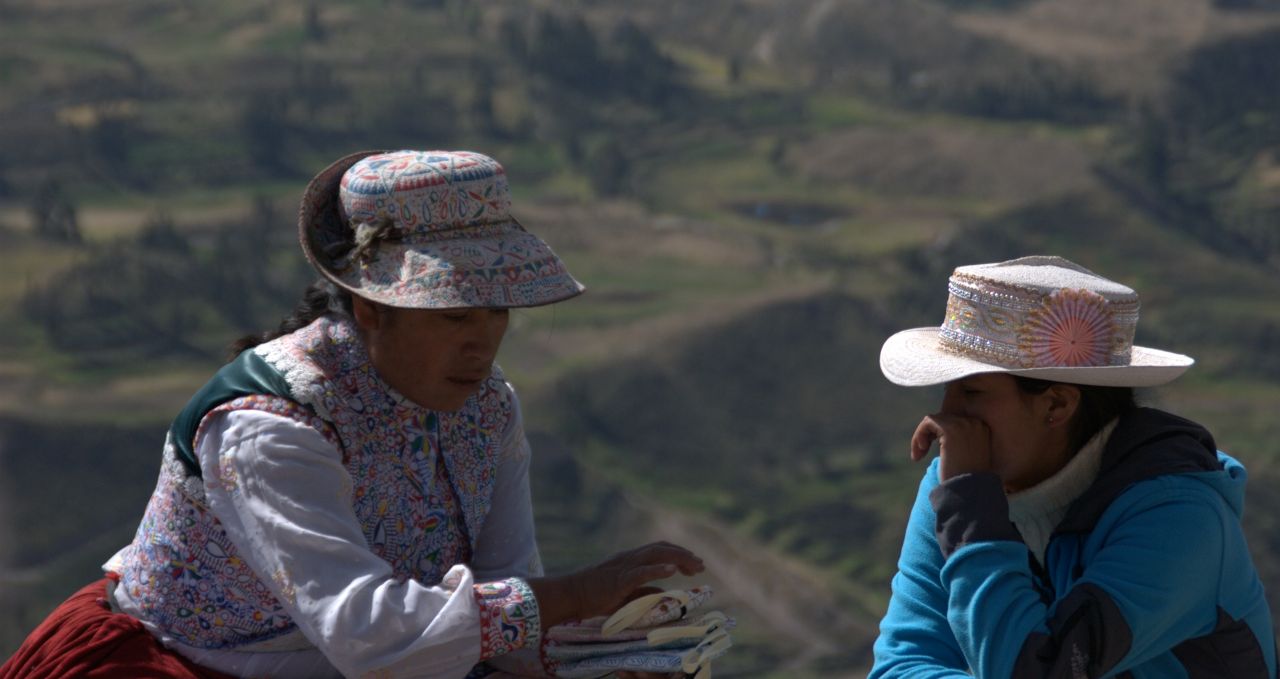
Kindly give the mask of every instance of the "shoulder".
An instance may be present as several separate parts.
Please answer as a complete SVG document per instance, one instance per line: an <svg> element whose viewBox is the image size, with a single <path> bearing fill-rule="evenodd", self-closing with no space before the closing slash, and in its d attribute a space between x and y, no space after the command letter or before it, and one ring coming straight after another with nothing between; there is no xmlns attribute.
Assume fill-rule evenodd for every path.
<svg viewBox="0 0 1280 679"><path fill-rule="evenodd" d="M203 417L195 437L196 446L200 446L208 440L216 440L224 445L255 438L283 436L288 439L317 439L336 449L340 449L341 443L331 425L316 415L312 409L289 399L268 395L249 395L234 399L211 410Z"/></svg>
<svg viewBox="0 0 1280 679"><path fill-rule="evenodd" d="M295 403L273 397L258 397L249 399L237 399L239 407L226 407L213 410L203 419L195 441L195 455L206 483L235 484L236 479L250 475L260 478L285 478L301 469L313 470L323 468L330 471L340 469L344 458L340 443L330 427ZM248 404L255 402L264 406L267 399L279 401L266 408L255 408Z"/></svg>
<svg viewBox="0 0 1280 679"><path fill-rule="evenodd" d="M1107 442L1104 453L1104 472L1129 474L1138 477L1150 477L1165 474L1217 470L1218 465L1216 444L1210 432L1199 424L1164 411L1151 408L1139 408L1120 418Z"/></svg>
<svg viewBox="0 0 1280 679"><path fill-rule="evenodd" d="M1139 497L1156 497L1167 484L1165 480L1179 478L1183 480L1168 482L1176 485L1205 474L1220 473L1222 469L1212 437L1207 430L1195 423L1165 412L1149 408L1140 408L1121 417L1106 443L1098 478L1072 506L1059 529L1068 532L1091 531L1106 514L1112 514L1115 503L1125 496L1130 496L1127 501L1134 503L1138 498L1130 494L1140 488Z"/></svg>
<svg viewBox="0 0 1280 679"><path fill-rule="evenodd" d="M289 398L267 394L251 394L232 399L208 411L202 419L196 434L197 439L201 438L208 423L220 415L227 415L229 420L251 424L254 430L280 428L290 428L300 426L315 430L333 443L337 443L336 434L328 423L317 415L313 409Z"/></svg>
<svg viewBox="0 0 1280 679"><path fill-rule="evenodd" d="M1129 510L1140 508L1187 504L1216 507L1224 504L1221 494L1212 483L1207 483L1198 474L1173 474L1144 479L1133 484L1113 502L1108 513L1118 510Z"/></svg>
<svg viewBox="0 0 1280 679"><path fill-rule="evenodd" d="M1114 495L1114 509L1125 511L1162 506L1197 506L1217 513L1238 514L1243 497L1244 469L1238 462L1217 450L1213 437L1204 427L1183 418L1156 409L1142 408L1122 419L1108 444L1110 459L1106 460L1096 486L1109 488Z"/></svg>
<svg viewBox="0 0 1280 679"><path fill-rule="evenodd" d="M1209 478L1212 474L1174 474L1145 479L1135 483L1119 494L1100 516L1093 530L1095 539L1106 541L1116 536L1135 536L1140 533L1148 533L1155 539L1194 535L1198 551L1214 551L1213 543L1224 539L1239 519L1233 504L1220 487L1222 479Z"/></svg>

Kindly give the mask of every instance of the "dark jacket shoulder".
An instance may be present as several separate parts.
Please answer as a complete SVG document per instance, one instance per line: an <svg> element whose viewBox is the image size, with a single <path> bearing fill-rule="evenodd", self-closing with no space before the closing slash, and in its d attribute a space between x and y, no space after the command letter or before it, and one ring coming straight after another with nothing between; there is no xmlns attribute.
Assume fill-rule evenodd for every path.
<svg viewBox="0 0 1280 679"><path fill-rule="evenodd" d="M1154 408L1138 408L1121 417L1105 446L1097 479L1072 506L1056 532L1087 532L1093 529L1100 517L1116 498L1135 483L1160 476L1221 470L1216 445L1209 431L1193 421Z"/></svg>

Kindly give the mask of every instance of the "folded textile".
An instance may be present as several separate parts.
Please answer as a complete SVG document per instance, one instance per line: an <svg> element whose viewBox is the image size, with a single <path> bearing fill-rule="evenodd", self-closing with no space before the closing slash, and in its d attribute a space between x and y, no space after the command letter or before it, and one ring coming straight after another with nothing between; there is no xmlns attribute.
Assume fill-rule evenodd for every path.
<svg viewBox="0 0 1280 679"><path fill-rule="evenodd" d="M717 629L732 629L736 622L719 611L713 611L702 616L695 621L676 620L657 627L637 630L626 630L623 634L603 640L598 633L589 638L578 638L577 643L549 642L543 650L547 657L558 660L576 659L643 651L679 649L686 649L694 646L709 634Z"/></svg>
<svg viewBox="0 0 1280 679"><path fill-rule="evenodd" d="M719 611L711 611L691 619L689 613L705 604L712 596L712 588L704 586L686 590L672 590L640 597L628 603L610 616L562 624L545 631L542 652L544 667L550 674L567 679L592 679L620 671L696 674L700 679L708 679L710 675L709 662L727 651L732 644L728 631L734 626L734 621Z"/></svg>
<svg viewBox="0 0 1280 679"><path fill-rule="evenodd" d="M619 671L649 672L663 674L682 672L703 678L709 676L708 668L711 661L722 655L733 645L727 631L721 630L714 633L692 648L644 651L594 657L559 663L554 667L555 676L567 679L592 679Z"/></svg>
<svg viewBox="0 0 1280 679"><path fill-rule="evenodd" d="M681 619L711 598L713 591L708 585L685 590L672 590L642 596L626 604L607 619L601 628L605 636L611 636L624 629L652 627L669 621Z"/></svg>
<svg viewBox="0 0 1280 679"><path fill-rule="evenodd" d="M648 628L679 620L698 608L712 597L714 591L708 586L699 586L686 591L671 591L648 595L629 603L612 616L607 618L603 616L561 624L545 632L547 639L560 642L578 642L599 641L607 639L620 640L646 638ZM635 610L643 611L624 628L606 628L606 624L620 613ZM643 608L644 604L649 604L648 608Z"/></svg>
<svg viewBox="0 0 1280 679"><path fill-rule="evenodd" d="M641 640L647 640L656 632L664 642L672 634L679 634L685 627L706 625L718 618L727 620L730 627L734 624L732 619L719 612L711 612L693 620L683 619L675 620L652 627L625 629L608 636L603 633L602 626L605 620L604 616L555 626L544 634L548 642L560 645L569 644L592 644ZM705 630L695 635L700 637L710 630Z"/></svg>

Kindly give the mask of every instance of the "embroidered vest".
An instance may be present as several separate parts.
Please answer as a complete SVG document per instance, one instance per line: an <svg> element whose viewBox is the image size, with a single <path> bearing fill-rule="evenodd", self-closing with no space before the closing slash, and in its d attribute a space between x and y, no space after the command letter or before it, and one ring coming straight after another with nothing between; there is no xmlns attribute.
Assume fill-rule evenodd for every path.
<svg viewBox="0 0 1280 679"><path fill-rule="evenodd" d="M256 347L226 366L194 397L169 432L158 483L132 543L109 562L106 568L121 575L120 586L143 608L145 618L167 634L191 646L212 649L256 644L297 629L264 578L246 565L205 503L204 486L215 483L234 488L235 478L201 478L192 450L198 424L207 413L250 408L275 413L315 427L342 452L344 465L352 479L350 501L370 549L390 564L395 577L436 585L452 565L469 561L490 506L502 436L511 417L511 395L497 366L478 394L456 413L440 413L421 408L394 391L377 376L351 322L324 317L301 330ZM288 597L284 583L277 579L275 587Z"/></svg>

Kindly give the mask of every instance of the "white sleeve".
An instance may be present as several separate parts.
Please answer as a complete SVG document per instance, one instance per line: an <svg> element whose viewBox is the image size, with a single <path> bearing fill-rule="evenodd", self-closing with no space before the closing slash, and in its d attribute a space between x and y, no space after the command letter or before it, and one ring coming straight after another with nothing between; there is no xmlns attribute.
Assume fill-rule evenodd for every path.
<svg viewBox="0 0 1280 679"><path fill-rule="evenodd" d="M525 578L543 576L543 570L536 541L529 477L531 457L531 450L523 428L523 420L519 401L512 389L512 416L503 437L491 508L478 538L472 565L477 581L483 581L514 577Z"/></svg>
<svg viewBox="0 0 1280 679"><path fill-rule="evenodd" d="M503 436L492 507L479 536L472 564L477 580L541 577L544 572L536 542L529 476L531 459L531 449L523 428L523 416L519 401L512 387L512 417ZM532 677L546 677L537 648L522 648L513 652L488 659L489 665L511 676Z"/></svg>
<svg viewBox="0 0 1280 679"><path fill-rule="evenodd" d="M269 586L298 627L345 676L357 677L374 670L379 677L423 676L462 677L481 659L481 604L475 592L473 575L465 566L454 566L438 587L393 579L390 565L369 550L349 499L352 483L337 449L316 430L287 418L258 411L240 410L209 415L196 451L204 475L208 504L245 560Z"/></svg>

